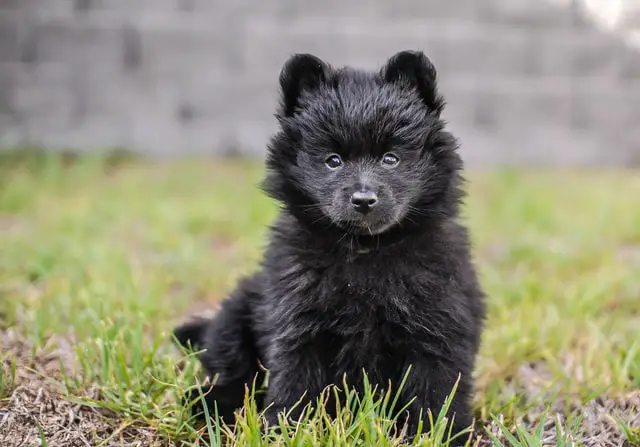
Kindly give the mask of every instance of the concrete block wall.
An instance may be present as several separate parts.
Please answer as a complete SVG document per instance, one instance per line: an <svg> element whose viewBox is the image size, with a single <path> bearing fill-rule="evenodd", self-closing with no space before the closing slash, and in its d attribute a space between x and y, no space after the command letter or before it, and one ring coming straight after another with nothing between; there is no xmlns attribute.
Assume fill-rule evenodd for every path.
<svg viewBox="0 0 640 447"><path fill-rule="evenodd" d="M177 156L198 153L234 153L262 155L267 138L276 129L273 113L277 98L277 77L283 62L292 52L311 52L336 65L350 64L374 69L396 51L408 48L423 49L439 68L442 90L449 103L445 116L462 141L464 158L471 164L626 164L640 161L640 53L613 32L602 32L585 18L576 2L555 4L539 0L403 0L397 1L273 0L0 0L0 147L26 144L87 150L117 146L135 149L148 154Z"/></svg>

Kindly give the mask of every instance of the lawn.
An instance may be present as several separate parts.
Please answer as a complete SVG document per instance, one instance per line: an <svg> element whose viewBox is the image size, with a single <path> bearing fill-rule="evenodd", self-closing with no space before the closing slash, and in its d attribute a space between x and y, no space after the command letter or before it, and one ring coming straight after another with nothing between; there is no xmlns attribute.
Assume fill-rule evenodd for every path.
<svg viewBox="0 0 640 447"><path fill-rule="evenodd" d="M387 435L388 421L378 413L380 403L363 400L361 416L354 418L346 410L338 421L327 422L319 409L297 428L278 436L260 436L255 409L247 408L235 433L230 435L214 424L199 428L178 401L199 370L195 359L173 347L169 330L186 316L213 310L240 277L256 268L276 206L257 188L262 175L261 165L235 161L193 160L153 162L123 158L0 155L0 334L2 368L0 372L0 446L76 446L216 445L220 442L239 445L399 445L399 441ZM464 218L472 230L475 256L489 300L489 316L477 369L477 442L481 445L559 445L618 446L640 443L640 171L621 169L469 172ZM437 425L422 446L441 446L442 425Z"/></svg>

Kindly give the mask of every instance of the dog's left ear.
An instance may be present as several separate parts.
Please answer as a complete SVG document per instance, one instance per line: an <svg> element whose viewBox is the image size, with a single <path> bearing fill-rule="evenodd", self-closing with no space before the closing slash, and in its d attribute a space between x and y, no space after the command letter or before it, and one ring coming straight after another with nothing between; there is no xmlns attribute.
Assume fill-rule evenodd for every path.
<svg viewBox="0 0 640 447"><path fill-rule="evenodd" d="M392 56L381 70L381 76L386 82L407 85L416 89L426 106L433 111L439 116L444 107L444 99L438 94L437 85L437 73L435 67L423 52L419 51L401 51Z"/></svg>
<svg viewBox="0 0 640 447"><path fill-rule="evenodd" d="M300 97L304 91L313 91L322 85L326 80L329 66L319 58L311 54L295 54L286 61L281 71L279 79L281 90L281 102L282 114L287 117L293 116L299 105L299 101Z"/></svg>

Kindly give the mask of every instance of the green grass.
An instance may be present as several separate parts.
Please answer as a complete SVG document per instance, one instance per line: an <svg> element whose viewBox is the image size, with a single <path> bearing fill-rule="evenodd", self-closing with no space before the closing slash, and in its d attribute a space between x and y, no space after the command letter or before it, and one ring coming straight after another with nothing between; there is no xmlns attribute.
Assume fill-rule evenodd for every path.
<svg viewBox="0 0 640 447"><path fill-rule="evenodd" d="M0 400L8 397L14 389L16 376L17 367L15 359L11 358L0 358L2 364L0 367Z"/></svg>
<svg viewBox="0 0 640 447"><path fill-rule="evenodd" d="M256 268L276 206L258 191L262 168L252 163L204 160L157 163L99 156L79 158L14 154L0 156L0 331L15 334L21 343L4 343L0 376L0 407L13 405L11 395L25 377L40 378L69 402L95 408L111 429L110 435L94 435L106 443L127 433L151 433L157 445L215 445L230 436L239 445L398 445L382 400L352 397L336 421L329 421L321 407L308 413L307 420L295 429L283 426L283 435L261 435L259 414L249 405L234 434L214 424L197 427L179 403L180 396L193 382L199 368L192 355L181 354L171 343L170 331L180 317L222 299L240 277ZM556 433L557 445L576 445L585 427L579 409L594 399L624 399L640 386L640 171L549 170L469 172L469 197L463 214L473 234L474 252L489 299L489 317L477 370L476 410L495 445L538 446L549 432ZM422 446L445 446L447 422L434 416L434 427ZM638 441L638 429L614 414L620 436ZM36 436L47 439L47 420L40 420Z"/></svg>

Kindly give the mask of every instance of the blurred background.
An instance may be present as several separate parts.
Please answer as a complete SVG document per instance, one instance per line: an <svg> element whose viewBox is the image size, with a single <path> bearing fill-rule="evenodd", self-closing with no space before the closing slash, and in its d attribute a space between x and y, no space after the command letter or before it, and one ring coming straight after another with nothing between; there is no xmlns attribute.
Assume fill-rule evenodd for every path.
<svg viewBox="0 0 640 447"><path fill-rule="evenodd" d="M293 52L312 52L332 64L376 68L398 49L423 49L439 69L442 91L450 104L444 116L463 143L463 155L469 164L621 165L640 163L640 0L350 0L0 0L0 148L31 146L83 150L124 148L158 156L178 156L200 154L262 156L266 140L275 128L274 109L277 99L277 77L284 60Z"/></svg>
<svg viewBox="0 0 640 447"><path fill-rule="evenodd" d="M640 164L640 0L0 0L0 447L110 445L202 445L199 428L188 425L181 393L193 384L194 363L179 373L169 331L184 317L214 311L242 277L257 268L278 206L258 190L267 139L276 129L279 71L292 52L312 52L333 65L377 69L396 51L422 49L439 69L441 90L449 104L443 115L461 142L469 178L464 213L490 311L477 368L474 404L482 429L505 442L479 445L513 445L513 429L543 437L529 446L552 445L559 434L569 438L556 444L595 447L640 445L640 170L625 167ZM374 429L368 418L358 418L365 428L329 430L351 438ZM294 440L308 446L322 435L305 430ZM237 439L258 442L259 434L237 432ZM142 161L127 156L130 150L152 156ZM330 445L354 445L358 442L344 439ZM78 157L68 151L99 155ZM378 431L361 439L377 439Z"/></svg>

